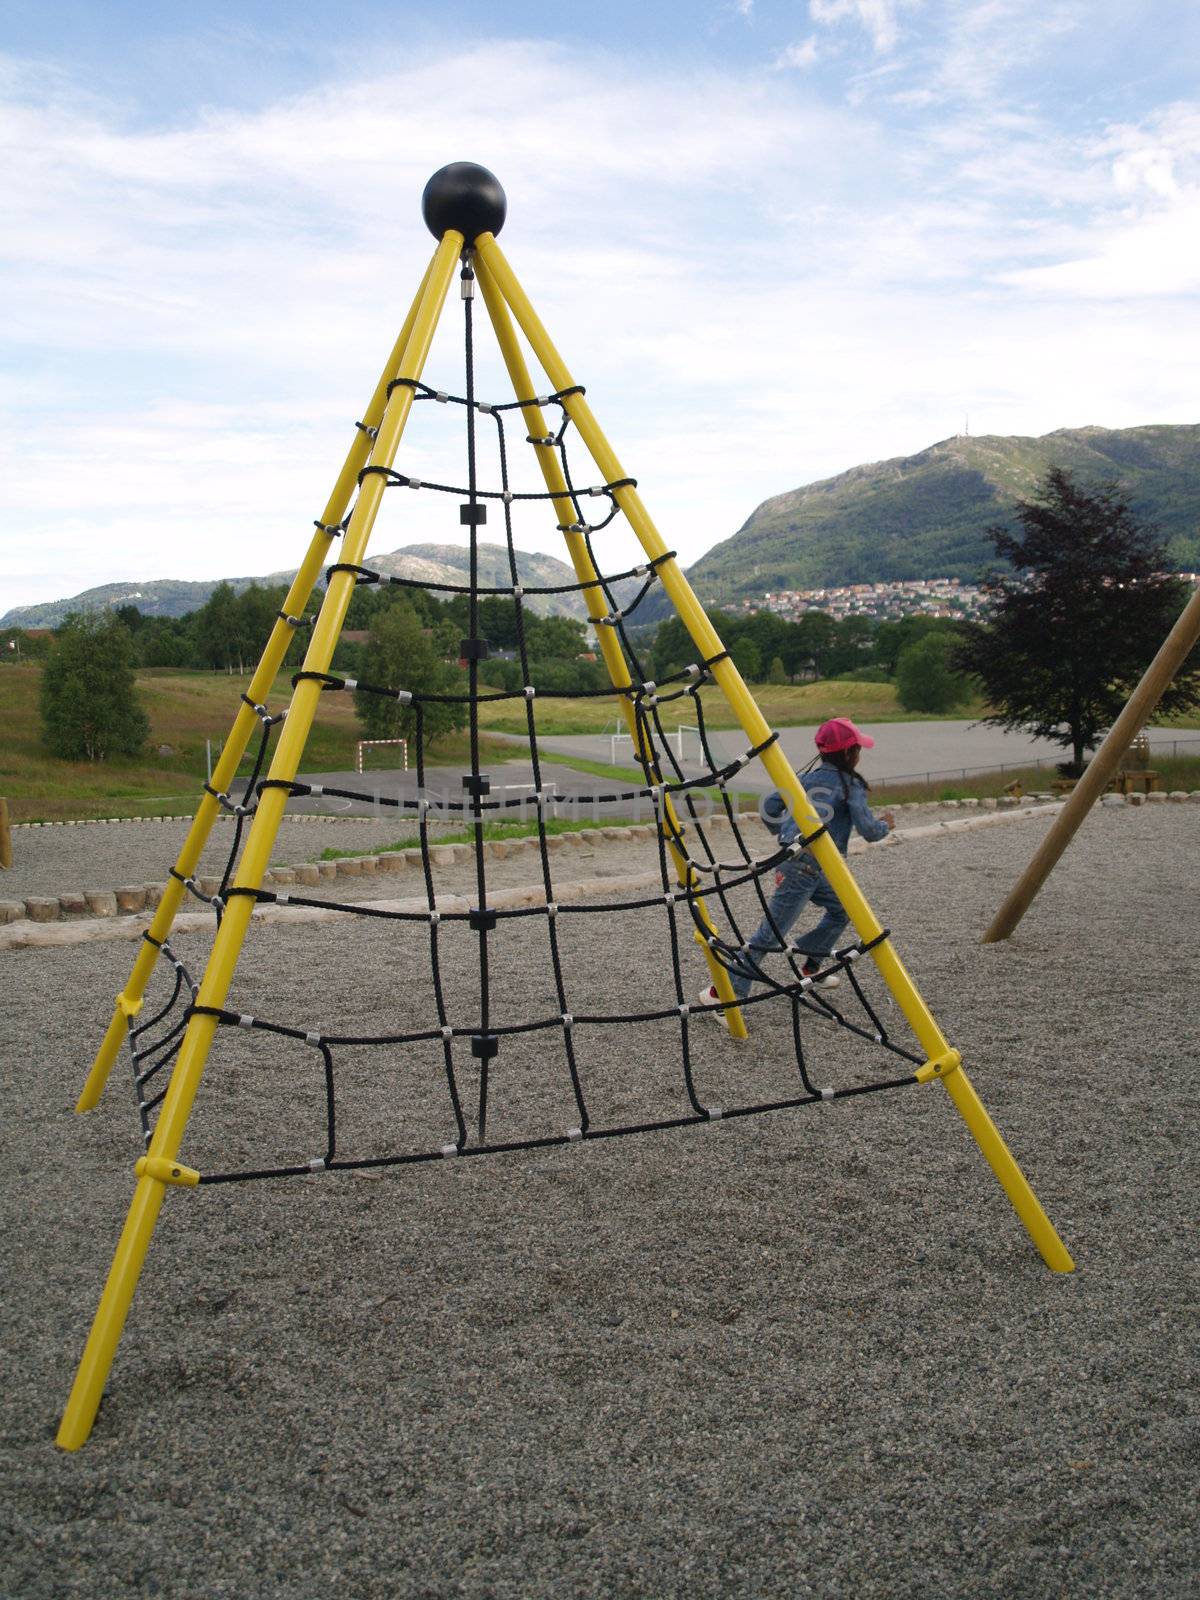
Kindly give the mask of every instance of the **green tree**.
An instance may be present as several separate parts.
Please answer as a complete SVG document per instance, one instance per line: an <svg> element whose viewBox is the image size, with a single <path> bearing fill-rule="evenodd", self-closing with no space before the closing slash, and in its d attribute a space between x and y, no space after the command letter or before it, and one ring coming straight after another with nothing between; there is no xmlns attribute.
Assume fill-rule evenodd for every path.
<svg viewBox="0 0 1200 1600"><path fill-rule="evenodd" d="M223 582L215 587L206 603L193 614L196 645L202 664L216 670L229 670L236 660L240 641L240 621L236 597L230 584Z"/></svg>
<svg viewBox="0 0 1200 1600"><path fill-rule="evenodd" d="M464 678L458 667L442 659L413 609L402 598L375 616L363 654L361 679L374 685L422 695L465 694ZM387 697L359 692L355 694L355 708L366 738L415 737L418 718L414 708ZM464 703L423 702L423 733L428 744L465 725L468 713Z"/></svg>
<svg viewBox="0 0 1200 1600"><path fill-rule="evenodd" d="M955 669L954 660L959 641L945 630L927 632L905 648L897 660L895 678L899 702L907 710L929 713L946 713L962 705L971 698L972 688L970 679Z"/></svg>
<svg viewBox="0 0 1200 1600"><path fill-rule="evenodd" d="M132 636L122 622L111 614L70 614L58 633L56 645L42 672L40 702L44 741L51 753L64 759L98 761L112 755L137 755L149 732L149 720L136 698Z"/></svg>
<svg viewBox="0 0 1200 1600"><path fill-rule="evenodd" d="M810 671L818 678L828 675L830 658L837 632L837 625L826 613L810 610L804 614L793 628L783 655L785 665L794 677Z"/></svg>
<svg viewBox="0 0 1200 1600"><path fill-rule="evenodd" d="M744 637L735 640L729 647L730 658L745 680L754 682L759 680L762 668L762 659L759 647L752 638Z"/></svg>
<svg viewBox="0 0 1200 1600"><path fill-rule="evenodd" d="M786 684L788 680L782 659L777 655L772 659L767 675L767 682L773 685L781 685Z"/></svg>
<svg viewBox="0 0 1200 1600"><path fill-rule="evenodd" d="M1059 742L1073 752L1069 769L1078 775L1085 755L1119 713L1186 602L1186 586L1164 572L1167 553L1155 530L1140 522L1116 484L1085 490L1065 470L1051 468L1036 499L1017 504L1018 531L999 525L988 530L997 554L1011 562L1012 572L993 575L984 584L994 607L989 625L968 635L958 654L958 668L977 675L995 712L983 720ZM1200 706L1200 662L1194 652L1160 700L1160 710L1168 713Z"/></svg>
<svg viewBox="0 0 1200 1600"><path fill-rule="evenodd" d="M930 633L945 632L958 639L960 630L954 619L933 617L927 614L915 613L893 620L881 621L874 632L873 664L883 669L889 677L894 676L900 656L905 649Z"/></svg>

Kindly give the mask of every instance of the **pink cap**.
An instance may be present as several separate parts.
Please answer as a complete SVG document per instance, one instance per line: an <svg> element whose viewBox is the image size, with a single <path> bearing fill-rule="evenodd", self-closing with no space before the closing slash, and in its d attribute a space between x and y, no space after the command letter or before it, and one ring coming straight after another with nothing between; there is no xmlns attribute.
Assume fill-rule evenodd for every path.
<svg viewBox="0 0 1200 1600"><path fill-rule="evenodd" d="M872 748L875 742L872 738L859 730L852 721L846 718L834 718L823 723L818 729L815 735L815 742L819 751L829 753L840 751L856 746Z"/></svg>

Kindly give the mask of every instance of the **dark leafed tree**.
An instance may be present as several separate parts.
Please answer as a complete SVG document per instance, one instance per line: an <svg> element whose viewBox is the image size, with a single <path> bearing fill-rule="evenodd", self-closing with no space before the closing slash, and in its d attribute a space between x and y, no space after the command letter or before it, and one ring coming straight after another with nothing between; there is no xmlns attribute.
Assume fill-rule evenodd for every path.
<svg viewBox="0 0 1200 1600"><path fill-rule="evenodd" d="M458 667L440 656L433 640L408 602L401 598L375 616L363 654L361 679L377 687L401 689L420 695L464 695L465 681ZM381 695L357 692L354 705L366 738L413 738L418 730L416 709ZM427 744L467 724L467 706L435 700L423 703L422 730Z"/></svg>
<svg viewBox="0 0 1200 1600"><path fill-rule="evenodd" d="M907 710L933 714L947 713L965 704L973 694L971 680L954 669L953 659L958 648L958 635L944 630L929 630L905 647L898 657L895 678L899 704Z"/></svg>
<svg viewBox="0 0 1200 1600"><path fill-rule="evenodd" d="M149 722L135 695L133 641L127 628L116 616L90 614L68 616L57 636L56 645L43 670L40 693L44 741L51 753L64 759L98 761L112 755L138 755L149 730Z"/></svg>
<svg viewBox="0 0 1200 1600"><path fill-rule="evenodd" d="M1077 776L1085 758L1120 711L1174 623L1188 596L1185 584L1165 573L1166 552L1154 529L1140 522L1116 484L1085 490L1066 471L1051 468L1036 499L1017 504L1017 531L999 525L987 530L998 555L1011 563L1012 572L994 574L983 585L994 606L989 624L969 635L955 659L959 670L977 675L994 713L982 720L1056 741L1072 751L1070 770ZM1177 711L1200 705L1200 664L1193 655L1161 698L1161 711Z"/></svg>

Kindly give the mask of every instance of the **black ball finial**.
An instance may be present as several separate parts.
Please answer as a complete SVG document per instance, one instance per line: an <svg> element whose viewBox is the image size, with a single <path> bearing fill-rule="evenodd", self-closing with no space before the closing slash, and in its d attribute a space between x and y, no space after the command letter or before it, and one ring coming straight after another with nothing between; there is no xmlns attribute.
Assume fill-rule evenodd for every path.
<svg viewBox="0 0 1200 1600"><path fill-rule="evenodd" d="M440 240L449 228L461 232L469 245L482 232L499 233L506 217L507 203L503 189L493 174L482 166L468 162L456 162L443 167L430 178L423 192L422 209L424 219L432 234Z"/></svg>

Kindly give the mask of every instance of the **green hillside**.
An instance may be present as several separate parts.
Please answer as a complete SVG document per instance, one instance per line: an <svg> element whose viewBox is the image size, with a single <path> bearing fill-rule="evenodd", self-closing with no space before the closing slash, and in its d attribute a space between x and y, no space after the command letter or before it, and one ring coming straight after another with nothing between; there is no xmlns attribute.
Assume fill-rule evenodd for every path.
<svg viewBox="0 0 1200 1600"><path fill-rule="evenodd" d="M1138 511L1162 530L1173 566L1200 568L1200 425L1158 425L1119 430L1092 427L1060 430L1039 438L989 436L948 438L913 456L857 467L836 477L778 495L760 505L737 533L712 549L689 570L689 578L705 602L722 603L775 590L939 576L973 579L994 558L986 527L1005 518L1016 499L1031 496L1050 465L1062 466L1087 483L1119 480Z"/></svg>

